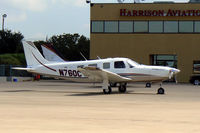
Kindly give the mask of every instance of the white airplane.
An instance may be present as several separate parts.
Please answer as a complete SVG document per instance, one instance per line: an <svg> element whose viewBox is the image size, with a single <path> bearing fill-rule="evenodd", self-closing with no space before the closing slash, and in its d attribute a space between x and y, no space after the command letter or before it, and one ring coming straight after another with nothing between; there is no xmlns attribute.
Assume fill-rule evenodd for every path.
<svg viewBox="0 0 200 133"><path fill-rule="evenodd" d="M130 59L126 58L112 58L93 60L84 61L62 62L54 62L48 61L44 58L36 47L32 42L23 41L23 44L27 66L26 68L20 68L16 67L12 69L25 70L29 72L43 75L47 75L53 77L55 77L72 81L83 82L94 82L92 83L101 82L102 84L103 91L105 94L109 94L113 91L108 83L119 83L119 92L123 93L126 92L126 87L127 83L134 82L161 82L171 78L175 75L181 71L174 68L169 67L155 66L141 65ZM161 87L158 90L158 94L164 94L164 90L161 83Z"/></svg>
<svg viewBox="0 0 200 133"><path fill-rule="evenodd" d="M56 48L52 46L54 45L48 44L43 44L41 45L43 54L45 59L49 60L47 61L60 62L64 62L67 61L60 57L62 55L55 49ZM112 87L116 87L117 85L117 83L110 83L111 88ZM151 82L147 82L146 85L146 87L150 88L151 86ZM80 53L85 60L87 60L82 53ZM101 60L101 58L97 56L99 60L100 58Z"/></svg>

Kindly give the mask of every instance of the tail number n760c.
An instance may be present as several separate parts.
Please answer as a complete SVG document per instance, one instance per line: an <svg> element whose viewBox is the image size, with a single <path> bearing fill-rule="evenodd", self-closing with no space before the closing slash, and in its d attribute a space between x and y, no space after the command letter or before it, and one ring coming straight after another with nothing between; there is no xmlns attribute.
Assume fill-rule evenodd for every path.
<svg viewBox="0 0 200 133"><path fill-rule="evenodd" d="M64 76L75 77L82 77L81 73L79 72L81 71L74 70L60 69L59 68L59 72L60 76Z"/></svg>

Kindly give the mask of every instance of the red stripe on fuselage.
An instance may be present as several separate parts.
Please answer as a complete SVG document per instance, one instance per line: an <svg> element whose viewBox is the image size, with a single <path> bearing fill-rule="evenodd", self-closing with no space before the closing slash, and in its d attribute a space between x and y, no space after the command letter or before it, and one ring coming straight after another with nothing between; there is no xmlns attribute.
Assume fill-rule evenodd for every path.
<svg viewBox="0 0 200 133"><path fill-rule="evenodd" d="M117 73L121 76L154 76L149 74L133 73Z"/></svg>
<svg viewBox="0 0 200 133"><path fill-rule="evenodd" d="M35 55L32 53L32 54L34 57L40 64L49 69L56 72L56 70L45 65L37 59Z"/></svg>

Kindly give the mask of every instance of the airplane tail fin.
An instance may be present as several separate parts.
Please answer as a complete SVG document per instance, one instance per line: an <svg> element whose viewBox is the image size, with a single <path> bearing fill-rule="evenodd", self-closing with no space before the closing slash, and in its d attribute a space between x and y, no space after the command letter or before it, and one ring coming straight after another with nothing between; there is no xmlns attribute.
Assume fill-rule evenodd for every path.
<svg viewBox="0 0 200 133"><path fill-rule="evenodd" d="M34 44L35 43L33 43L29 41L23 41L23 44L25 56L27 64L27 67L33 67L39 65L48 63L48 62L41 54Z"/></svg>

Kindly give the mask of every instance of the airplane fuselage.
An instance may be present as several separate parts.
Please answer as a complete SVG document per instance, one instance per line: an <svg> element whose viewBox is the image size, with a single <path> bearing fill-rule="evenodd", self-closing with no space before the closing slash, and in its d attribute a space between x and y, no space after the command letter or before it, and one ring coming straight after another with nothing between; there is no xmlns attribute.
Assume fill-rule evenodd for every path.
<svg viewBox="0 0 200 133"><path fill-rule="evenodd" d="M102 82L102 79L94 78L88 78L87 75L82 74L78 69L81 68L89 66L90 67L94 67L106 70L117 74L123 77L125 77L130 78L132 82L139 82L146 81L144 82L150 81L154 82L163 81L170 78L169 77L169 76L172 70L178 71L179 70L173 68L160 66L155 66L141 65L127 58L109 58L107 59L94 60L84 61L64 62L52 63L44 64L40 63L38 66L31 70L29 70L30 72L37 73L43 75L47 75L60 78L62 79L66 79L71 81L84 82Z"/></svg>

